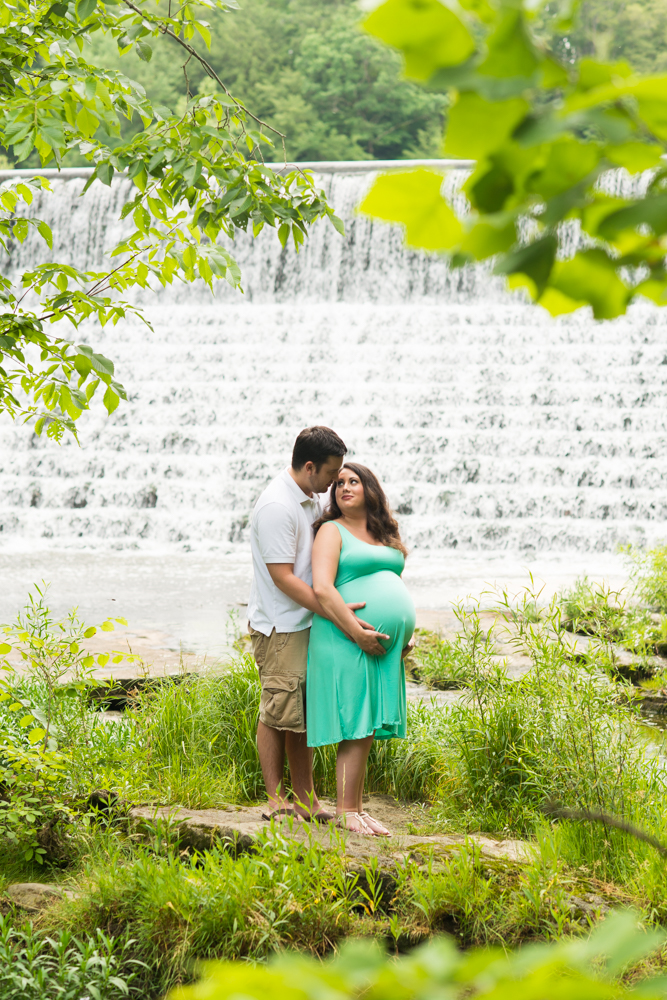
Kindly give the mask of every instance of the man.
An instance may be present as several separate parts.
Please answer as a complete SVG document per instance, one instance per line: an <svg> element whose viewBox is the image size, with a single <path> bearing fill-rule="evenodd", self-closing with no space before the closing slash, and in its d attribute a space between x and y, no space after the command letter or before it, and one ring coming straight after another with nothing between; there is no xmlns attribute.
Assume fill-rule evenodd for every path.
<svg viewBox="0 0 667 1000"><path fill-rule="evenodd" d="M264 817L295 815L324 822L335 818L321 808L314 791L312 773L312 751L307 747L305 698L308 639L313 613L327 617L312 589L312 524L323 514L319 495L326 492L339 474L347 448L335 431L321 425L302 430L295 442L291 465L270 483L256 503L251 521L251 541L254 575L248 608L249 629L262 684L257 745L269 802ZM385 652L378 639L388 638L363 621L366 632L363 649L374 656ZM283 779L286 753L290 769L295 805L289 806ZM350 604L352 610L360 609L364 604Z"/></svg>

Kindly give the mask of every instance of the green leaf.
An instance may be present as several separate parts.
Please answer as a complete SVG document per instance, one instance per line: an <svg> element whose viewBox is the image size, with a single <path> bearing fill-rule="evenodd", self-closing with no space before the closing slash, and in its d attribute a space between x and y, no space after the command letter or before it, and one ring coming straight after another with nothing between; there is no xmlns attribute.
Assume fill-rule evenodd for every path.
<svg viewBox="0 0 667 1000"><path fill-rule="evenodd" d="M90 17L97 7L97 0L77 0L76 5L76 12L77 20L84 21Z"/></svg>
<svg viewBox="0 0 667 1000"><path fill-rule="evenodd" d="M135 49L141 60L145 62L150 62L153 52L152 47L147 43L143 41L138 41L135 45Z"/></svg>
<svg viewBox="0 0 667 1000"><path fill-rule="evenodd" d="M79 111L76 117L76 126L86 138L91 138L95 133L99 125L99 121L98 117L84 106L82 106Z"/></svg>
<svg viewBox="0 0 667 1000"><path fill-rule="evenodd" d="M661 235L667 231L667 194L658 195L639 200L629 206L610 213L598 226L598 234L606 239L614 239L622 230L633 229L641 225L649 225L655 235Z"/></svg>
<svg viewBox="0 0 667 1000"><path fill-rule="evenodd" d="M89 626L82 635L87 639L92 637L96 634L97 630L96 626Z"/></svg>
<svg viewBox="0 0 667 1000"><path fill-rule="evenodd" d="M492 102L475 93L462 93L450 111L444 149L446 155L476 159L480 159L499 146L507 139L529 111L529 103L522 98L514 98L500 102Z"/></svg>
<svg viewBox="0 0 667 1000"><path fill-rule="evenodd" d="M332 223L337 232L342 236L346 235L345 234L345 229L343 221L334 214L331 214L330 217Z"/></svg>
<svg viewBox="0 0 667 1000"><path fill-rule="evenodd" d="M6 643L0 643L0 655L5 655L12 651L12 646Z"/></svg>
<svg viewBox="0 0 667 1000"><path fill-rule="evenodd" d="M500 274L526 276L528 282L516 281L510 282L511 287L527 286L536 300L546 287L554 263L558 245L557 238L553 235L548 235L508 254L499 261L495 268L495 273Z"/></svg>
<svg viewBox="0 0 667 1000"><path fill-rule="evenodd" d="M578 72L577 89L583 91L588 91L612 82L617 77L625 78L631 76L633 71L631 66L627 62L603 63L593 59L584 57L578 63L576 68Z"/></svg>
<svg viewBox="0 0 667 1000"><path fill-rule="evenodd" d="M278 236L280 241L283 248L285 248L290 232L290 225L287 223L282 223L278 230Z"/></svg>
<svg viewBox="0 0 667 1000"><path fill-rule="evenodd" d="M466 232L460 244L461 253L470 254L475 260L481 260L509 250L516 240L516 228L513 220L503 225L494 225L487 222L479 222Z"/></svg>
<svg viewBox="0 0 667 1000"><path fill-rule="evenodd" d="M98 163L96 169L96 176L105 186L110 186L114 172L113 166L108 162Z"/></svg>
<svg viewBox="0 0 667 1000"><path fill-rule="evenodd" d="M42 728L33 728L28 734L28 739L30 743L34 745L42 740L46 734L46 730Z"/></svg>
<svg viewBox="0 0 667 1000"><path fill-rule="evenodd" d="M495 9L485 0L460 0L460 5L463 9L473 12L483 23L491 23L494 19L496 15Z"/></svg>
<svg viewBox="0 0 667 1000"><path fill-rule="evenodd" d="M479 74L501 78L522 77L531 77L539 65L540 60L532 43L525 24L523 11L519 9L511 9L505 11L496 28L487 41L488 55L478 68Z"/></svg>
<svg viewBox="0 0 667 1000"><path fill-rule="evenodd" d="M550 144L544 168L532 176L526 186L528 190L537 192L547 200L575 186L594 171L601 158L601 149L595 143L581 143L567 136Z"/></svg>
<svg viewBox="0 0 667 1000"><path fill-rule="evenodd" d="M103 403L109 414L110 414L119 406L119 397L111 387L107 387L103 397Z"/></svg>
<svg viewBox="0 0 667 1000"><path fill-rule="evenodd" d="M638 142L627 142L617 145L606 147L604 153L606 159L618 166L623 167L632 174L653 168L661 163L662 148L657 145Z"/></svg>
<svg viewBox="0 0 667 1000"><path fill-rule="evenodd" d="M458 244L463 232L461 223L442 195L443 175L426 169L382 175L378 177L359 207L359 211L369 216L387 221L401 223L406 227L406 245L429 250L439 250L450 249Z"/></svg>
<svg viewBox="0 0 667 1000"><path fill-rule="evenodd" d="M47 223L43 221L40 221L37 228L39 233L45 241L49 247L51 250L53 246L53 239L51 230Z"/></svg>
<svg viewBox="0 0 667 1000"><path fill-rule="evenodd" d="M104 667L109 660L109 653L102 653L97 656L99 666Z"/></svg>
<svg viewBox="0 0 667 1000"><path fill-rule="evenodd" d="M100 628L105 632L114 631L114 625L112 621L106 620L101 624Z"/></svg>
<svg viewBox="0 0 667 1000"><path fill-rule="evenodd" d="M476 50L473 37L463 23L452 11L437 0L387 0L365 19L363 26L370 33L404 54L406 76L419 80L428 80L438 68L462 64Z"/></svg>
<svg viewBox="0 0 667 1000"><path fill-rule="evenodd" d="M549 282L550 286L574 302L591 303L595 319L610 319L624 313L632 292L621 280L616 272L615 262L601 249L592 249L577 254L572 260L555 263Z"/></svg>

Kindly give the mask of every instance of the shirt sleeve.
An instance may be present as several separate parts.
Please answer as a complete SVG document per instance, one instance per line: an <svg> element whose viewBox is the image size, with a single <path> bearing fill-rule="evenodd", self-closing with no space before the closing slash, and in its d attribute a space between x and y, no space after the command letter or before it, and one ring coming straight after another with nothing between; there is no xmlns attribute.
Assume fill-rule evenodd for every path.
<svg viewBox="0 0 667 1000"><path fill-rule="evenodd" d="M296 536L297 532L297 526L296 519L288 508L277 502L267 504L255 513L255 529L260 555L265 563L295 563L297 548Z"/></svg>

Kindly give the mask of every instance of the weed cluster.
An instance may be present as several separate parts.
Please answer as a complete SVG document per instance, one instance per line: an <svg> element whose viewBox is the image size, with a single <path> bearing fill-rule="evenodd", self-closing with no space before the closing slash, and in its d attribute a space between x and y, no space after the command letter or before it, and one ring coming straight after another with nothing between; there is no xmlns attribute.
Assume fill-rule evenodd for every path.
<svg viewBox="0 0 667 1000"><path fill-rule="evenodd" d="M667 545L658 546L649 550L641 549L635 546L627 545L624 550L629 562L633 579L635 584L635 592L639 599L655 610L667 614Z"/></svg>
<svg viewBox="0 0 667 1000"><path fill-rule="evenodd" d="M423 683L429 688L441 690L457 690L466 686L469 673L467 658L455 643L428 629L418 628L415 633L416 644L412 653L405 661L406 672L415 680Z"/></svg>
<svg viewBox="0 0 667 1000"><path fill-rule="evenodd" d="M609 669L618 672L619 666L614 651L616 646L629 650L639 658L633 670L624 670L625 674L631 677L649 676L655 672L653 656L667 656L667 616L652 612L646 607L629 603L621 591L613 591L601 584L593 584L584 577L577 580L574 586L560 596L561 624L566 630L595 637L602 644Z"/></svg>
<svg viewBox="0 0 667 1000"><path fill-rule="evenodd" d="M52 936L36 930L30 924L17 930L8 918L0 915L0 1000L42 1000L48 996L65 1000L117 1000L142 995L138 980L144 965L129 955L133 944L125 938L107 936L98 928L92 934L76 937L67 931L58 929Z"/></svg>

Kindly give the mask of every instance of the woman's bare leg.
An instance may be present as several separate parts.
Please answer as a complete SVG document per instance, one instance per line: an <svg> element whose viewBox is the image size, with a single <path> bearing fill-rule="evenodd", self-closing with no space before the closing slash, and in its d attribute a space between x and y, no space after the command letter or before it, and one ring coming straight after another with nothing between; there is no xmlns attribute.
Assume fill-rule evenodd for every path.
<svg viewBox="0 0 667 1000"><path fill-rule="evenodd" d="M358 813L362 808L362 798L367 760L374 736L371 735L363 739L342 741L338 747L336 772L337 776L337 814ZM354 821L350 820L348 828L353 830L355 825ZM358 832L362 832L360 823L360 828Z"/></svg>

